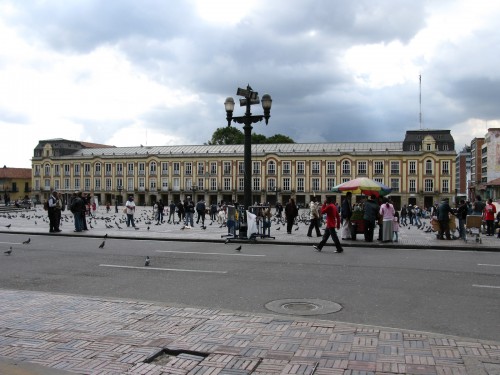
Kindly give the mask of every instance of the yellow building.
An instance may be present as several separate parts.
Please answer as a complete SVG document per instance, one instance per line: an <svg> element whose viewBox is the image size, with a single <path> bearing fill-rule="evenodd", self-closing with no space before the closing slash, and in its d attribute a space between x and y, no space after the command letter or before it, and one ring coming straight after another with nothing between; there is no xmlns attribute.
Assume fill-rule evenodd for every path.
<svg viewBox="0 0 500 375"><path fill-rule="evenodd" d="M4 204L9 198L12 205L17 200L31 199L32 188L31 190L32 172L30 168L9 168L5 166L0 169L0 181L1 197Z"/></svg>
<svg viewBox="0 0 500 375"><path fill-rule="evenodd" d="M71 193L76 190L82 190L97 198L100 204L106 203L123 202L126 196L133 195L137 203L149 205L160 199L164 202L183 200L188 194L196 201L203 198L206 202L234 201L243 202L244 180L243 145L205 145L118 147L90 144L60 139L39 141L32 160L33 185L41 200L46 199L51 189ZM357 177L365 176L393 187L391 197L398 208L403 204L416 204L427 207L442 198L447 197L453 201L455 181L455 159L454 142L449 130L419 130L407 132L404 142L365 142L286 144L262 144L252 145L252 189L254 202L285 203L290 198L294 198L298 204L306 205L314 195L323 200L327 195L340 196L330 192L333 186Z"/></svg>

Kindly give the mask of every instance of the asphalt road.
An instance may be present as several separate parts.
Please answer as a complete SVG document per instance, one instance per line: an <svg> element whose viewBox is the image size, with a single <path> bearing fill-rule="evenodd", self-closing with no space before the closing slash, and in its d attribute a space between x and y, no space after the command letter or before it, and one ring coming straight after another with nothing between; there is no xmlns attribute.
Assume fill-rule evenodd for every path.
<svg viewBox="0 0 500 375"><path fill-rule="evenodd" d="M335 254L332 247L325 247L320 254L308 246L265 244L242 244L242 251L235 251L238 244L175 242L162 242L151 240L107 239L103 249L97 248L103 240L94 238L43 236L31 236L31 244L23 245L28 235L0 234L0 288L17 289L147 300L176 304L259 313L271 313L264 307L267 302L280 299L318 299L337 302L343 309L336 313L314 316L314 318L433 332L474 338L500 340L500 255L493 252L347 248L343 254ZM151 256L151 266L144 267L145 256ZM11 246L14 250L11 256L2 253Z"/></svg>

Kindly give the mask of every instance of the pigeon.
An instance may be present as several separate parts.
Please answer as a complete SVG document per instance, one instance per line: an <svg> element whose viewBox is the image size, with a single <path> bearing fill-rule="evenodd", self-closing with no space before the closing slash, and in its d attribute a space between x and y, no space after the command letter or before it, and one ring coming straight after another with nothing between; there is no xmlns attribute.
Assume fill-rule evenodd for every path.
<svg viewBox="0 0 500 375"><path fill-rule="evenodd" d="M9 224L4 227L9 228L11 227L11 224Z"/></svg>
<svg viewBox="0 0 500 375"><path fill-rule="evenodd" d="M282 227L277 227L276 230L280 230L281 228Z"/></svg>
<svg viewBox="0 0 500 375"><path fill-rule="evenodd" d="M99 245L99 248L102 248L100 249L104 248L105 244L105 241L104 241Z"/></svg>
<svg viewBox="0 0 500 375"><path fill-rule="evenodd" d="M12 247L10 247L9 250L8 250L4 252L6 255L10 255L12 252Z"/></svg>
<svg viewBox="0 0 500 375"><path fill-rule="evenodd" d="M145 265L146 267L150 265L150 257L148 256L146 256L144 267Z"/></svg>
<svg viewBox="0 0 500 375"><path fill-rule="evenodd" d="M242 247L241 245L234 250L236 251L241 251Z"/></svg>
<svg viewBox="0 0 500 375"><path fill-rule="evenodd" d="M299 230L299 229L298 225L295 229L295 231Z"/></svg>
<svg viewBox="0 0 500 375"><path fill-rule="evenodd" d="M150 229L149 225L147 228L148 232Z"/></svg>
<svg viewBox="0 0 500 375"><path fill-rule="evenodd" d="M138 227L134 227L135 230L139 230L139 228Z"/></svg>
<svg viewBox="0 0 500 375"><path fill-rule="evenodd" d="M107 232L104 236L104 238L105 240L108 236Z"/></svg>
<svg viewBox="0 0 500 375"><path fill-rule="evenodd" d="M116 225L118 229L122 229L122 227L120 227L117 223Z"/></svg>
<svg viewBox="0 0 500 375"><path fill-rule="evenodd" d="M23 241L23 244L29 244L30 242L30 238L29 238L25 241Z"/></svg>
<svg viewBox="0 0 500 375"><path fill-rule="evenodd" d="M226 239L225 243L224 241L224 244L228 244L230 242L229 239Z"/></svg>

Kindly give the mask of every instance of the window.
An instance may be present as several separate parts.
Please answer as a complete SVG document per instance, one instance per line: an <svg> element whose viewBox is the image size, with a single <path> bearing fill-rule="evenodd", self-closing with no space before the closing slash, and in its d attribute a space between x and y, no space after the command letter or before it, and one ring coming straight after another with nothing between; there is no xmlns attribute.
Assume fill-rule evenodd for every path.
<svg viewBox="0 0 500 375"><path fill-rule="evenodd" d="M399 178L391 178L391 184L392 192L395 193L400 191L400 182Z"/></svg>
<svg viewBox="0 0 500 375"><path fill-rule="evenodd" d="M75 178L74 181L74 188L75 190L79 190L81 189L80 178Z"/></svg>
<svg viewBox="0 0 500 375"><path fill-rule="evenodd" d="M156 178L151 178L149 181L149 187L150 191L156 191L157 189L157 182Z"/></svg>
<svg viewBox="0 0 500 375"><path fill-rule="evenodd" d="M260 162L253 162L252 174L258 174L256 175L260 174L260 170L261 166Z"/></svg>
<svg viewBox="0 0 500 375"><path fill-rule="evenodd" d="M238 178L238 188L236 188L240 191L243 191L244 189L244 178L240 178L242 177Z"/></svg>
<svg viewBox="0 0 500 375"><path fill-rule="evenodd" d="M173 174L176 175L180 175L180 163L178 162L174 162L173 165Z"/></svg>
<svg viewBox="0 0 500 375"><path fill-rule="evenodd" d="M261 190L260 178L256 177L252 179L252 189L253 191L257 191Z"/></svg>
<svg viewBox="0 0 500 375"><path fill-rule="evenodd" d="M317 175L321 174L320 173L320 162L318 161L312 161L311 164L311 173Z"/></svg>
<svg viewBox="0 0 500 375"><path fill-rule="evenodd" d="M283 191L290 191L291 189L291 182L290 178L283 178Z"/></svg>
<svg viewBox="0 0 500 375"><path fill-rule="evenodd" d="M45 190L50 190L50 179L45 179L45 183L44 187L45 185ZM89 184L90 186L90 181Z"/></svg>
<svg viewBox="0 0 500 375"><path fill-rule="evenodd" d="M69 178L65 178L64 181L64 188L65 190L69 190L70 188L70 180Z"/></svg>
<svg viewBox="0 0 500 375"><path fill-rule="evenodd" d="M138 190L141 191L145 191L145 178L143 177L139 177L138 180Z"/></svg>
<svg viewBox="0 0 500 375"><path fill-rule="evenodd" d="M105 188L108 192L109 191L112 189L112 179L110 178L106 178L105 181Z"/></svg>
<svg viewBox="0 0 500 375"><path fill-rule="evenodd" d="M105 163L105 175L107 176L111 176L112 174L112 164L110 163Z"/></svg>
<svg viewBox="0 0 500 375"><path fill-rule="evenodd" d="M442 174L447 175L450 173L450 162L448 161L442 161Z"/></svg>
<svg viewBox="0 0 500 375"><path fill-rule="evenodd" d="M184 189L187 190L192 190L193 184L193 183L191 178L186 178L185 180Z"/></svg>
<svg viewBox="0 0 500 375"><path fill-rule="evenodd" d="M205 173L204 170L204 166L205 166L204 162L198 162L197 167L197 174L199 175L203 175Z"/></svg>
<svg viewBox="0 0 500 375"><path fill-rule="evenodd" d="M95 175L101 175L101 163L95 163Z"/></svg>
<svg viewBox="0 0 500 375"><path fill-rule="evenodd" d="M173 178L172 182L173 186L172 187L174 191L179 191L180 189L180 178L178 177L174 177L176 178Z"/></svg>
<svg viewBox="0 0 500 375"><path fill-rule="evenodd" d="M410 144L410 149L409 147L410 151L415 151L416 149L416 148L415 144L411 143L413 144Z"/></svg>
<svg viewBox="0 0 500 375"><path fill-rule="evenodd" d="M391 175L399 175L400 173L400 162L398 161L392 161L390 162L391 170Z"/></svg>
<svg viewBox="0 0 500 375"><path fill-rule="evenodd" d="M168 162L161 162L161 173L163 176L168 175Z"/></svg>
<svg viewBox="0 0 500 375"><path fill-rule="evenodd" d="M350 175L351 173L351 164L349 160L343 160L342 163L342 174L345 175Z"/></svg>
<svg viewBox="0 0 500 375"><path fill-rule="evenodd" d="M273 161L269 161L267 165L267 174L270 175L274 175L276 172L276 163Z"/></svg>
<svg viewBox="0 0 500 375"><path fill-rule="evenodd" d="M357 164L358 175L366 175L367 173L367 162L365 161L358 161Z"/></svg>
<svg viewBox="0 0 500 375"><path fill-rule="evenodd" d="M350 178L348 177L344 177L341 179L341 183L344 183L350 181Z"/></svg>
<svg viewBox="0 0 500 375"><path fill-rule="evenodd" d="M86 191L90 191L91 182L90 178L85 178L84 181L84 190Z"/></svg>
<svg viewBox="0 0 500 375"><path fill-rule="evenodd" d="M320 179L318 178L312 178L311 183L311 188L313 192L320 191Z"/></svg>
<svg viewBox="0 0 500 375"><path fill-rule="evenodd" d="M297 165L297 174L299 174L304 175L305 173L305 162L301 161L298 161L296 165Z"/></svg>
<svg viewBox="0 0 500 375"><path fill-rule="evenodd" d="M410 179L409 182L409 193L416 193L417 189L416 180L414 179Z"/></svg>
<svg viewBox="0 0 500 375"><path fill-rule="evenodd" d="M34 175L36 176L40 176L40 165L35 165L34 168Z"/></svg>
<svg viewBox="0 0 500 375"><path fill-rule="evenodd" d="M117 190L119 188L123 189L123 179L121 178L117 178L116 181Z"/></svg>
<svg viewBox="0 0 500 375"><path fill-rule="evenodd" d="M81 171L80 173L80 164L75 164L74 167L74 174L76 175L80 175Z"/></svg>
<svg viewBox="0 0 500 375"><path fill-rule="evenodd" d="M216 191L217 189L217 179L215 178L210 178L210 190L212 191Z"/></svg>
<svg viewBox="0 0 500 375"><path fill-rule="evenodd" d="M60 166L59 164L55 164L54 167L54 176L60 176Z"/></svg>
<svg viewBox="0 0 500 375"><path fill-rule="evenodd" d="M138 164L138 173L140 176L144 176L145 174L145 163L141 162L139 163Z"/></svg>
<svg viewBox="0 0 500 375"><path fill-rule="evenodd" d="M383 174L384 172L384 162L382 161L375 161L374 164L374 174Z"/></svg>
<svg viewBox="0 0 500 375"><path fill-rule="evenodd" d="M214 175L217 174L217 162L211 162L210 165L210 174ZM216 189L217 188L213 189L216 190Z"/></svg>
<svg viewBox="0 0 500 375"><path fill-rule="evenodd" d="M116 166L116 174L120 176L123 176L123 164L121 163L117 163Z"/></svg>
<svg viewBox="0 0 500 375"><path fill-rule="evenodd" d="M224 161L223 164L223 174L226 175L231 175L231 162L229 161Z"/></svg>
<svg viewBox="0 0 500 375"><path fill-rule="evenodd" d="M134 178L130 177L128 178L127 179L127 191L134 191Z"/></svg>
<svg viewBox="0 0 500 375"><path fill-rule="evenodd" d="M190 162L185 162L184 165L184 172L186 176L191 176L193 174L192 167L192 163Z"/></svg>
<svg viewBox="0 0 500 375"><path fill-rule="evenodd" d="M427 151L431 151L431 144L426 144L426 149Z"/></svg>
<svg viewBox="0 0 500 375"><path fill-rule="evenodd" d="M282 162L283 174L290 175L291 173L291 162L287 161L283 161L285 162Z"/></svg>
<svg viewBox="0 0 500 375"><path fill-rule="evenodd" d="M89 163L85 163L84 166L84 175L86 176L90 176L91 166Z"/></svg>
<svg viewBox="0 0 500 375"><path fill-rule="evenodd" d="M425 179L424 182L424 191L427 192L433 192L434 190L434 180L432 179Z"/></svg>
<svg viewBox="0 0 500 375"><path fill-rule="evenodd" d="M297 192L304 192L305 190L305 182L304 184L305 179L301 177L300 177L298 178L297 179Z"/></svg>
<svg viewBox="0 0 500 375"><path fill-rule="evenodd" d="M433 174L433 164L431 160L426 160L425 163L425 174L427 174L428 175Z"/></svg>
<svg viewBox="0 0 500 375"><path fill-rule="evenodd" d="M161 184L161 190L164 191L168 191L168 179L166 178L162 178L161 182L162 186Z"/></svg>
<svg viewBox="0 0 500 375"><path fill-rule="evenodd" d="M335 162L333 161L328 161L326 167L327 165L327 174L330 175L334 175L335 173Z"/></svg>
<svg viewBox="0 0 500 375"><path fill-rule="evenodd" d="M230 177L227 177L223 178L223 190L226 191L230 191L231 189L231 179Z"/></svg>
<svg viewBox="0 0 500 375"><path fill-rule="evenodd" d="M444 179L443 181L442 179L442 193L449 193L449 181L448 179Z"/></svg>
<svg viewBox="0 0 500 375"><path fill-rule="evenodd" d="M380 183L380 184L384 184L384 182L383 178L377 177L373 179L375 180L373 181Z"/></svg>
<svg viewBox="0 0 500 375"><path fill-rule="evenodd" d="M269 178L267 181L267 187L268 191L275 191L276 187L276 179L274 178Z"/></svg>
<svg viewBox="0 0 500 375"><path fill-rule="evenodd" d="M153 161L149 163L149 172L151 175L155 175L157 172L157 163L154 161Z"/></svg>
<svg viewBox="0 0 500 375"><path fill-rule="evenodd" d="M127 175L129 176L133 176L134 174L134 163L127 163Z"/></svg>
<svg viewBox="0 0 500 375"><path fill-rule="evenodd" d="M40 190L40 180L36 179L35 182L35 190Z"/></svg>
<svg viewBox="0 0 500 375"><path fill-rule="evenodd" d="M416 174L416 161L409 161L409 174Z"/></svg>
<svg viewBox="0 0 500 375"><path fill-rule="evenodd" d="M64 164L63 167L64 171L64 175L66 176L70 176L70 165L68 164Z"/></svg>
<svg viewBox="0 0 500 375"><path fill-rule="evenodd" d="M335 181L336 182L335 178L327 178L326 182L327 184L327 191L331 191L331 189L336 185Z"/></svg>
<svg viewBox="0 0 500 375"><path fill-rule="evenodd" d="M245 174L244 166L244 162L240 162L242 161L238 162L238 174L243 175Z"/></svg>
<svg viewBox="0 0 500 375"><path fill-rule="evenodd" d="M54 182L54 188L56 191L60 190L60 181L59 179L55 179ZM17 187L13 186L14 189Z"/></svg>
<svg viewBox="0 0 500 375"><path fill-rule="evenodd" d="M203 178L198 178L197 181L197 185L199 190L203 190L205 189L205 185L204 183L205 179Z"/></svg>

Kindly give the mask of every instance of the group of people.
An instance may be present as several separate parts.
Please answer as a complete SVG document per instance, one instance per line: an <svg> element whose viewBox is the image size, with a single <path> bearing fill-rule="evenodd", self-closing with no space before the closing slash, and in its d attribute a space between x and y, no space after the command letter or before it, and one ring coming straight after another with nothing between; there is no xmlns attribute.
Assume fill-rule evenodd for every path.
<svg viewBox="0 0 500 375"><path fill-rule="evenodd" d="M88 195L84 195L81 191L79 191L72 194L72 195L67 203L68 208L72 213L74 217L74 232L80 232L88 230L85 217L90 210L90 198ZM66 205L61 194L54 189L43 207L48 211L49 225L49 233L56 233L61 232L60 226L61 224L61 214L65 209Z"/></svg>

